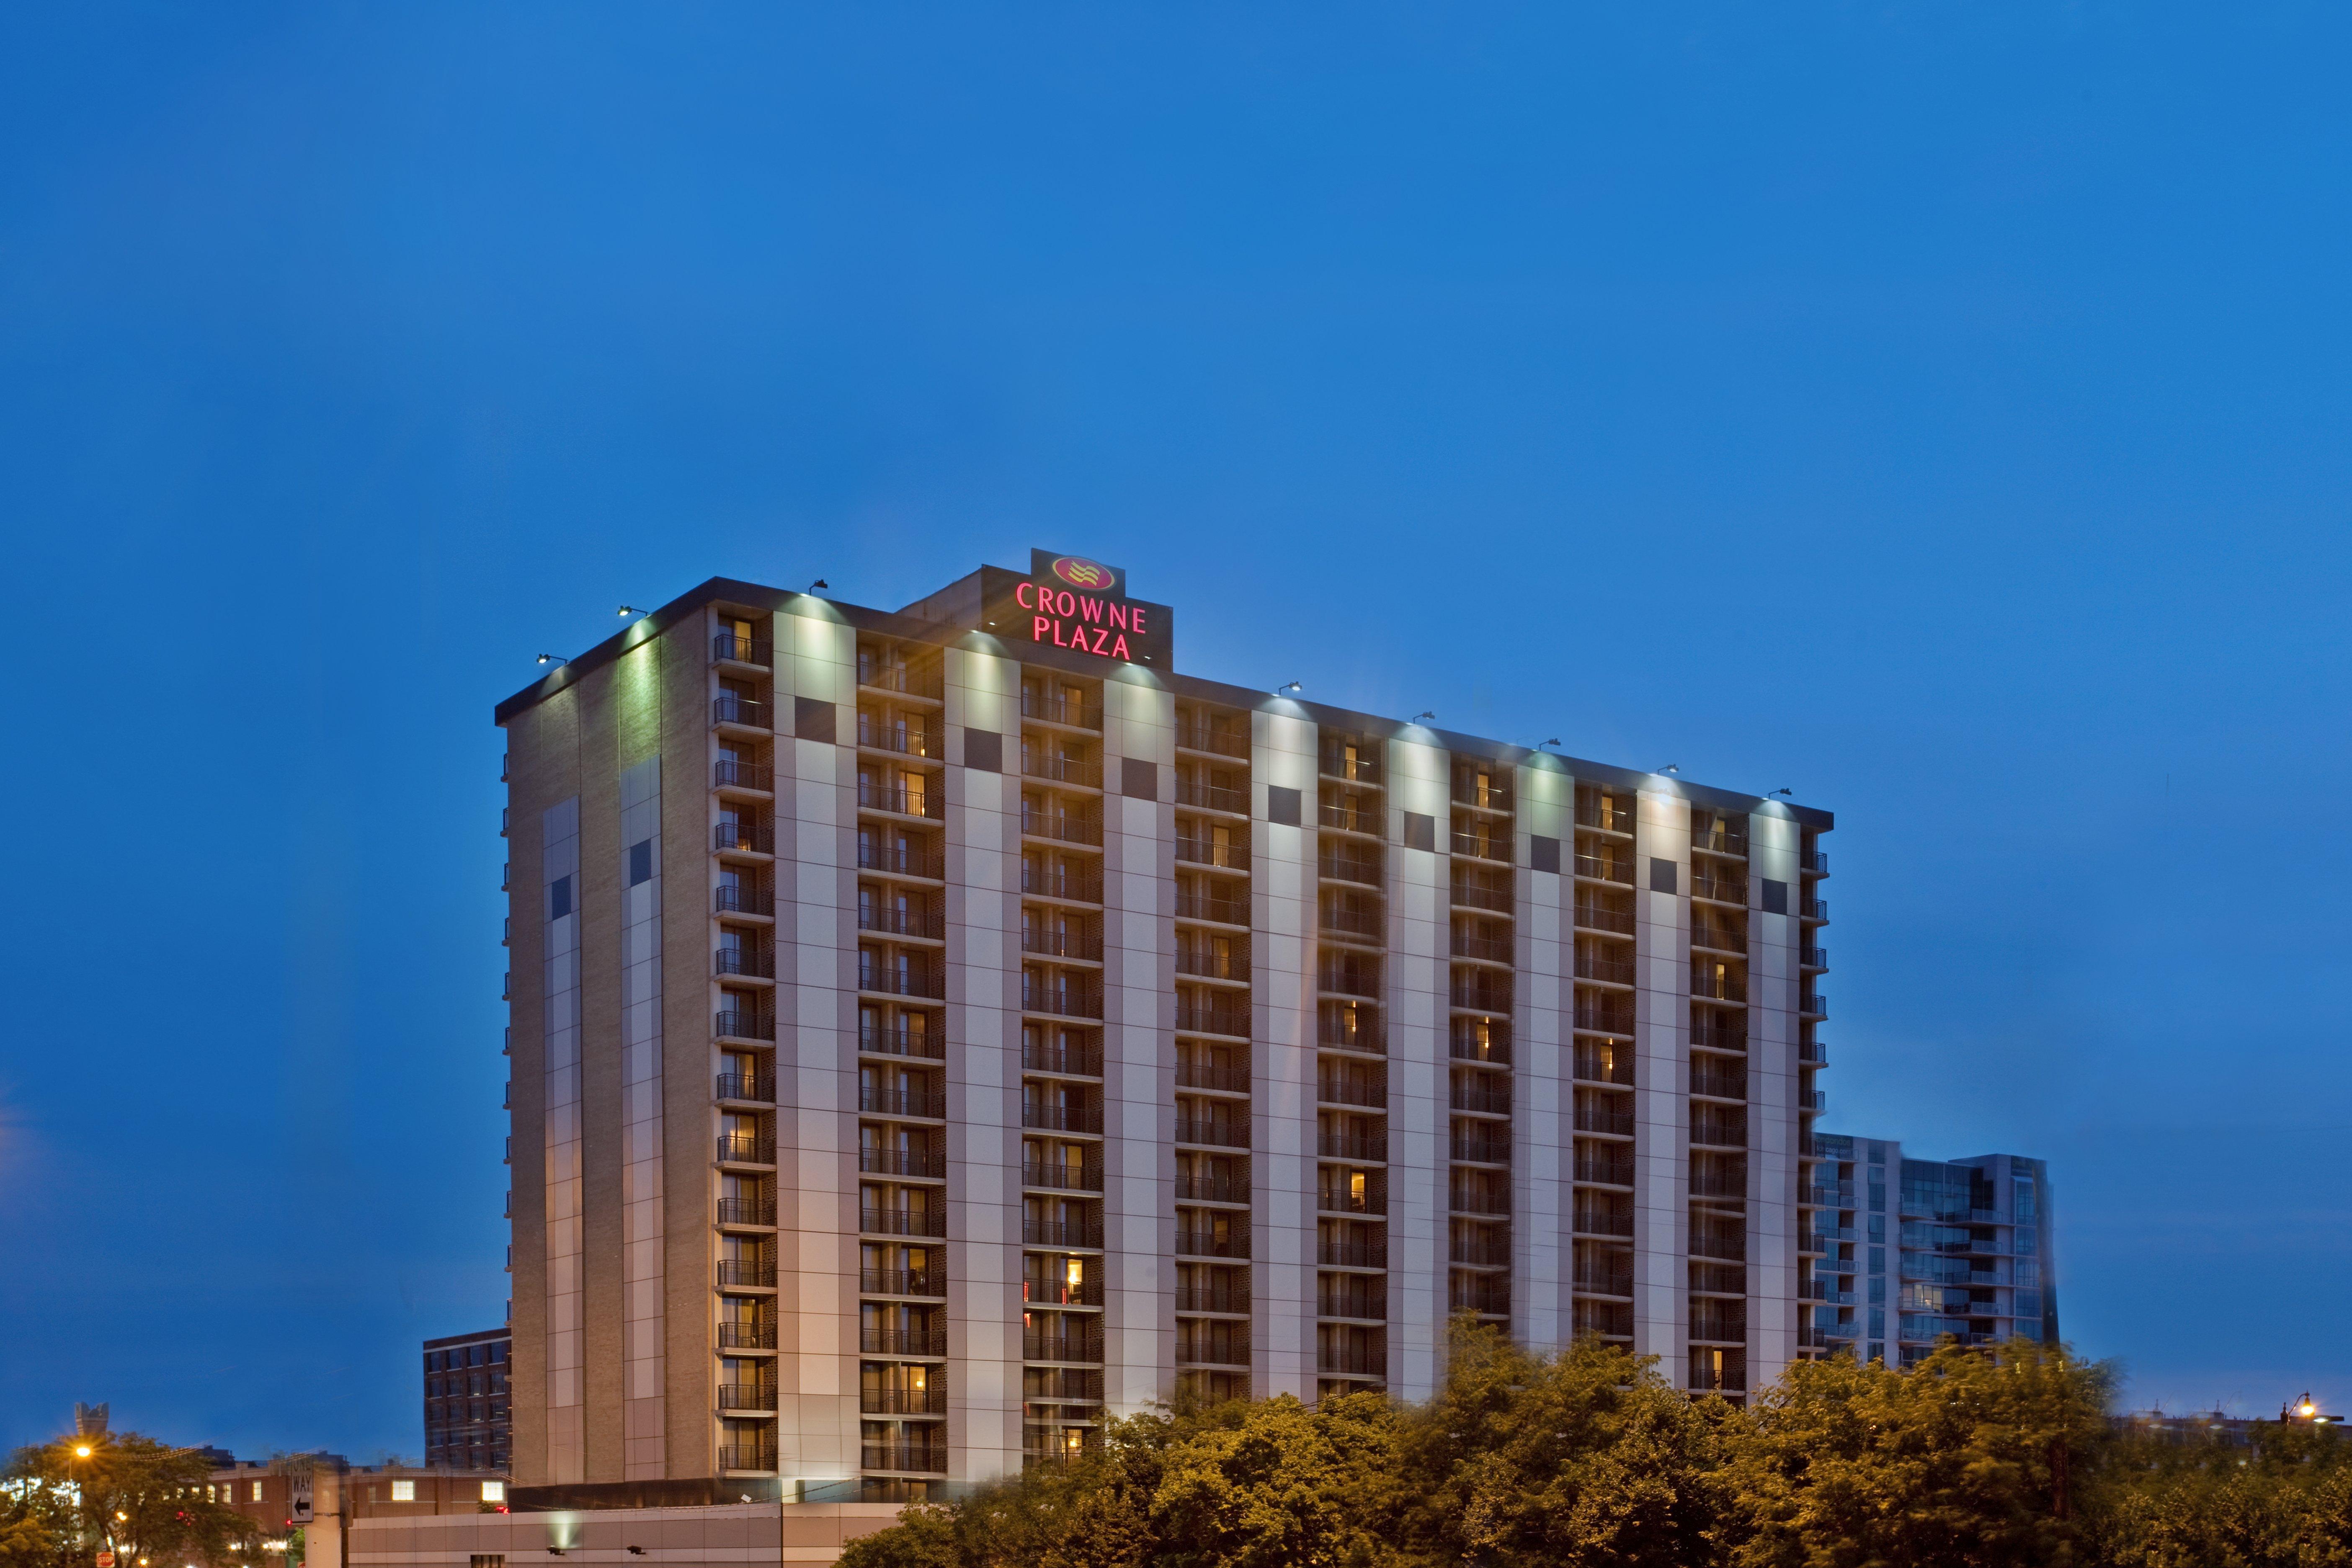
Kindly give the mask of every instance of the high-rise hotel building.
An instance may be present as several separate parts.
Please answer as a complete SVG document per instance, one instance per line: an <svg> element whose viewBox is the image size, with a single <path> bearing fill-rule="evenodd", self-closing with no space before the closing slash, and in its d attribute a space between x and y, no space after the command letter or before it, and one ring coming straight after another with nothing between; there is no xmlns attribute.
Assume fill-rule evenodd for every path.
<svg viewBox="0 0 2352 1568"><path fill-rule="evenodd" d="M1104 1421L1191 1384L1210 1394L1433 1390L1451 1316L1467 1312L1540 1348L1591 1331L1656 1356L1679 1383L1735 1396L1836 1342L1800 1317L1820 1238L1811 1123L1818 1109L1823 811L1178 674L1171 608L1128 597L1122 573L1040 552L1027 573L985 568L896 613L720 579L706 583L499 707L509 738L515 1480L585 1494L888 1498L1082 1452Z"/></svg>

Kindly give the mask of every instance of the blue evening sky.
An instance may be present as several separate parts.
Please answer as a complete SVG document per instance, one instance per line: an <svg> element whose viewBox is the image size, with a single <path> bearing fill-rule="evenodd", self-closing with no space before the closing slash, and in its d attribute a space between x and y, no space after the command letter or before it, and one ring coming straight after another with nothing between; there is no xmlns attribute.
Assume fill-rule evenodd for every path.
<svg viewBox="0 0 2352 1568"><path fill-rule="evenodd" d="M0 505L14 656L3 692L12 894L0 915L0 1442L52 1433L81 1398L179 1441L417 1454L419 1338L497 1324L503 1310L498 700L642 606L721 573L889 606L1036 543L1126 564L1138 594L1179 606L1181 668L1566 749L1834 808L1830 1122L1940 1155L2016 1150L2053 1162L2067 1336L2129 1366L2133 1401L2269 1410L2305 1387L2352 1406L2347 1116L2347 16L2326 5L12 5L0 19Z"/></svg>

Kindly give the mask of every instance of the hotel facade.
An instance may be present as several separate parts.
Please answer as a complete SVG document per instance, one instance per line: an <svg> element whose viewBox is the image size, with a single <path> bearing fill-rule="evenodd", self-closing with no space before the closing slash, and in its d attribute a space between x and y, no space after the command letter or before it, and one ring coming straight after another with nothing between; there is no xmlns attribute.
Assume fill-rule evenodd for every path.
<svg viewBox="0 0 2352 1568"><path fill-rule="evenodd" d="M1839 1179L1818 1170L1826 812L1176 673L1172 609L1129 597L1117 570L1039 552L1025 573L987 567L898 612L715 578L499 706L508 738L514 1481L580 1501L888 1500L1083 1452L1105 1420L1192 1386L1207 1394L1430 1394L1441 1379L1449 1319L1468 1312L1538 1348L1591 1331L1656 1357L1678 1384L1740 1398L1794 1359L1852 1344L1807 1316Z"/></svg>

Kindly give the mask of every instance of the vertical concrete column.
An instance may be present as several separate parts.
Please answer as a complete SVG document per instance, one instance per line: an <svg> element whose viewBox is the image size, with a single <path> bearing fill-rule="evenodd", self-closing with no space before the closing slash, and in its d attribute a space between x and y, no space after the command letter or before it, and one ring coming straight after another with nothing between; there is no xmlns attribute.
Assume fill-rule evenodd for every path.
<svg viewBox="0 0 2352 1568"><path fill-rule="evenodd" d="M543 812L541 897L546 1128L544 1184L547 1352L546 1396L549 1479L557 1484L584 1479L583 1289L583 1225L579 800L575 795Z"/></svg>
<svg viewBox="0 0 2352 1568"><path fill-rule="evenodd" d="M1570 1214L1572 1194L1571 1059L1573 884L1566 870L1573 852L1574 780L1549 759L1531 758L1517 771L1517 962L1512 1138L1512 1331L1520 1342L1540 1351L1564 1345L1572 1336ZM1550 842L1549 870L1536 868L1530 847L1540 839Z"/></svg>
<svg viewBox="0 0 2352 1568"><path fill-rule="evenodd" d="M1020 953L1020 664L1010 658L969 647L950 647L945 654L945 706L950 759L947 869L949 1166L949 1434L951 1479L976 1481L1017 1470L1022 1463L1022 1200ZM975 746L974 735L998 737L999 765L989 768L985 741Z"/></svg>
<svg viewBox="0 0 2352 1568"><path fill-rule="evenodd" d="M1748 1388L1759 1391L1780 1376L1796 1351L1797 1211L1799 932L1795 913L1769 913L1762 907L1765 880L1782 884L1781 908L1793 911L1801 880L1797 873L1800 831L1792 818L1759 813L1749 817L1749 1047Z"/></svg>
<svg viewBox="0 0 2352 1568"><path fill-rule="evenodd" d="M1174 980L1173 698L1144 671L1130 671L1104 682L1105 974L1104 1088L1106 1259L1105 1394L1110 1414L1132 1415L1172 1389L1174 1373L1174 1151L1168 1131L1174 1090L1174 1040L1170 1002Z"/></svg>
<svg viewBox="0 0 2352 1568"><path fill-rule="evenodd" d="M1687 1383L1689 1091L1689 806L1678 795L1645 790L1637 796L1636 922L1637 957L1636 1173L1634 1351L1661 1357L1660 1371L1678 1388Z"/></svg>
<svg viewBox="0 0 2352 1568"><path fill-rule="evenodd" d="M1252 1095L1252 1392L1263 1398L1286 1394L1312 1402L1317 1390L1317 1066L1318 727L1291 712L1260 710L1253 715L1251 752L1253 1078ZM1297 790L1301 806L1297 826L1269 820L1269 790Z"/></svg>
<svg viewBox="0 0 2352 1568"><path fill-rule="evenodd" d="M855 1476L858 1467L856 977L855 973L855 753L845 745L792 734L801 700L835 705L834 735L855 735L856 635L820 600L803 598L775 618L777 734L775 754L779 1300L779 1468L784 1477L824 1481Z"/></svg>
<svg viewBox="0 0 2352 1568"><path fill-rule="evenodd" d="M1389 1066L1389 1389L1408 1402L1430 1397L1442 1375L1443 1332L1449 1314L1450 1097L1449 1084L1451 755L1442 745L1393 737L1387 744L1389 823L1387 999Z"/></svg>
<svg viewBox="0 0 2352 1568"><path fill-rule="evenodd" d="M657 1479L666 1476L664 1289L665 1278L661 868L661 771L658 752L625 770L620 779L622 1144L623 1466L625 1479Z"/></svg>

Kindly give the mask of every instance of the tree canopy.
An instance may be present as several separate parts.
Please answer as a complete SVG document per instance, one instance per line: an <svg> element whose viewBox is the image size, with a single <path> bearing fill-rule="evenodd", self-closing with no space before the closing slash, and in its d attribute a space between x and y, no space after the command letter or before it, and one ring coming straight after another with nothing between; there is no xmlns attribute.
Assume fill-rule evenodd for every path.
<svg viewBox="0 0 2352 1568"><path fill-rule="evenodd" d="M174 1568L189 1563L221 1563L236 1559L251 1536L250 1525L236 1510L205 1497L211 1464L196 1450L173 1447L134 1432L86 1438L63 1438L17 1450L0 1484L0 1568L88 1568L96 1551L111 1550L121 1568Z"/></svg>

